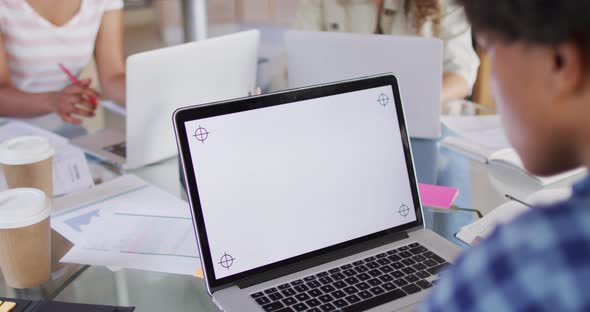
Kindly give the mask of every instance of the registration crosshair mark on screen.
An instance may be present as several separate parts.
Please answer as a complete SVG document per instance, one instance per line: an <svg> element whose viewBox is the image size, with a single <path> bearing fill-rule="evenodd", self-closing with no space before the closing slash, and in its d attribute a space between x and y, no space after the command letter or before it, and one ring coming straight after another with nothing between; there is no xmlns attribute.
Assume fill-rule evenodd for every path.
<svg viewBox="0 0 590 312"><path fill-rule="evenodd" d="M230 255L226 253L224 253L224 254L221 258L219 263L222 267L227 269L229 270L233 264L236 259Z"/></svg>
<svg viewBox="0 0 590 312"><path fill-rule="evenodd" d="M199 142L203 143L208 139L210 132L206 131L208 130L202 127L200 125L196 130L194 135L193 135Z"/></svg>
<svg viewBox="0 0 590 312"><path fill-rule="evenodd" d="M399 209L398 211L400 215L404 217L404 218L408 216L410 211L409 207L404 204L402 204Z"/></svg>
<svg viewBox="0 0 590 312"><path fill-rule="evenodd" d="M380 105L386 107L389 102L390 98L384 93L381 93L379 97L378 98L378 102Z"/></svg>

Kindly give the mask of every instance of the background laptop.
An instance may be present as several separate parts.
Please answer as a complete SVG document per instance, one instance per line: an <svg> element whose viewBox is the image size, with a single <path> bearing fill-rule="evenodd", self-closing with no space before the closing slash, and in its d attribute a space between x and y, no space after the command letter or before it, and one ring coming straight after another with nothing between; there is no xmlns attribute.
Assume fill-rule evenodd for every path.
<svg viewBox="0 0 590 312"><path fill-rule="evenodd" d="M383 311L410 310L425 297L440 271L458 254L459 248L431 231L424 229L421 207L397 83L393 75L382 76L181 109L174 114L174 121L208 288L215 303L224 311Z"/></svg>
<svg viewBox="0 0 590 312"><path fill-rule="evenodd" d="M170 126L170 117L174 110L187 104L204 103L246 96L255 90L259 39L259 31L253 30L230 35L132 55L127 59L126 70L127 74L126 93L126 131L119 131L115 129L109 129L76 139L71 141L91 154L109 162L121 165L128 169L134 169L172 157L177 153L173 130Z"/></svg>
<svg viewBox="0 0 590 312"><path fill-rule="evenodd" d="M423 138L439 138L441 133L440 117L441 113L442 59L442 42L438 39L417 37L319 32L288 31L285 36L288 61L288 72L289 86L293 88L378 74L391 71L399 78L401 94L403 98L410 137Z"/></svg>

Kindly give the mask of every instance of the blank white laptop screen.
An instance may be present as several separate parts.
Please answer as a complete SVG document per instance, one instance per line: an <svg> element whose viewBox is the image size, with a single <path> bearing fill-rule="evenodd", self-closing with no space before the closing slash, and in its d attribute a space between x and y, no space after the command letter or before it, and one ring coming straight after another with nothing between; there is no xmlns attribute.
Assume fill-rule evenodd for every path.
<svg viewBox="0 0 590 312"><path fill-rule="evenodd" d="M226 277L415 221L416 215L393 94L391 86L370 89L191 121L185 123L202 210L216 278Z"/></svg>

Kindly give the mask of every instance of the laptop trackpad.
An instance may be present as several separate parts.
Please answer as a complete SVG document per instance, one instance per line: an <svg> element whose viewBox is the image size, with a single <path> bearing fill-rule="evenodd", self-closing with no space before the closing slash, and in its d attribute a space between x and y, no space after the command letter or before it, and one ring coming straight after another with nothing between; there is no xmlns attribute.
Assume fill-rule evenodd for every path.
<svg viewBox="0 0 590 312"><path fill-rule="evenodd" d="M81 148L90 154L104 160L122 164L124 163L125 159L124 155L126 154L125 145L125 135L117 130L111 129L104 129L89 135L72 139L71 143Z"/></svg>

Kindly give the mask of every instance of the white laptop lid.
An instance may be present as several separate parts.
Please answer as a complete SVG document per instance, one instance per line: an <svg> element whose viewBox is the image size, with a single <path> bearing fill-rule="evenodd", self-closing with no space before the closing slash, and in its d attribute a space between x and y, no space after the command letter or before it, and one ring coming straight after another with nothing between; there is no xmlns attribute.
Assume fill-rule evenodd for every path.
<svg viewBox="0 0 590 312"><path fill-rule="evenodd" d="M440 102L442 81L442 41L438 39L406 36L375 35L316 32L289 31L285 36L288 60L289 87L293 88L391 72L397 76L400 82L400 90L407 119L407 126L411 137L422 138L439 138L441 134L440 118L441 112Z"/></svg>
<svg viewBox="0 0 590 312"><path fill-rule="evenodd" d="M127 157L125 168L132 169L140 167L172 157L177 154L174 132L171 120L174 110L184 106L242 97L255 90L259 37L259 33L256 29L230 35L132 55L127 60L127 112L126 133Z"/></svg>

